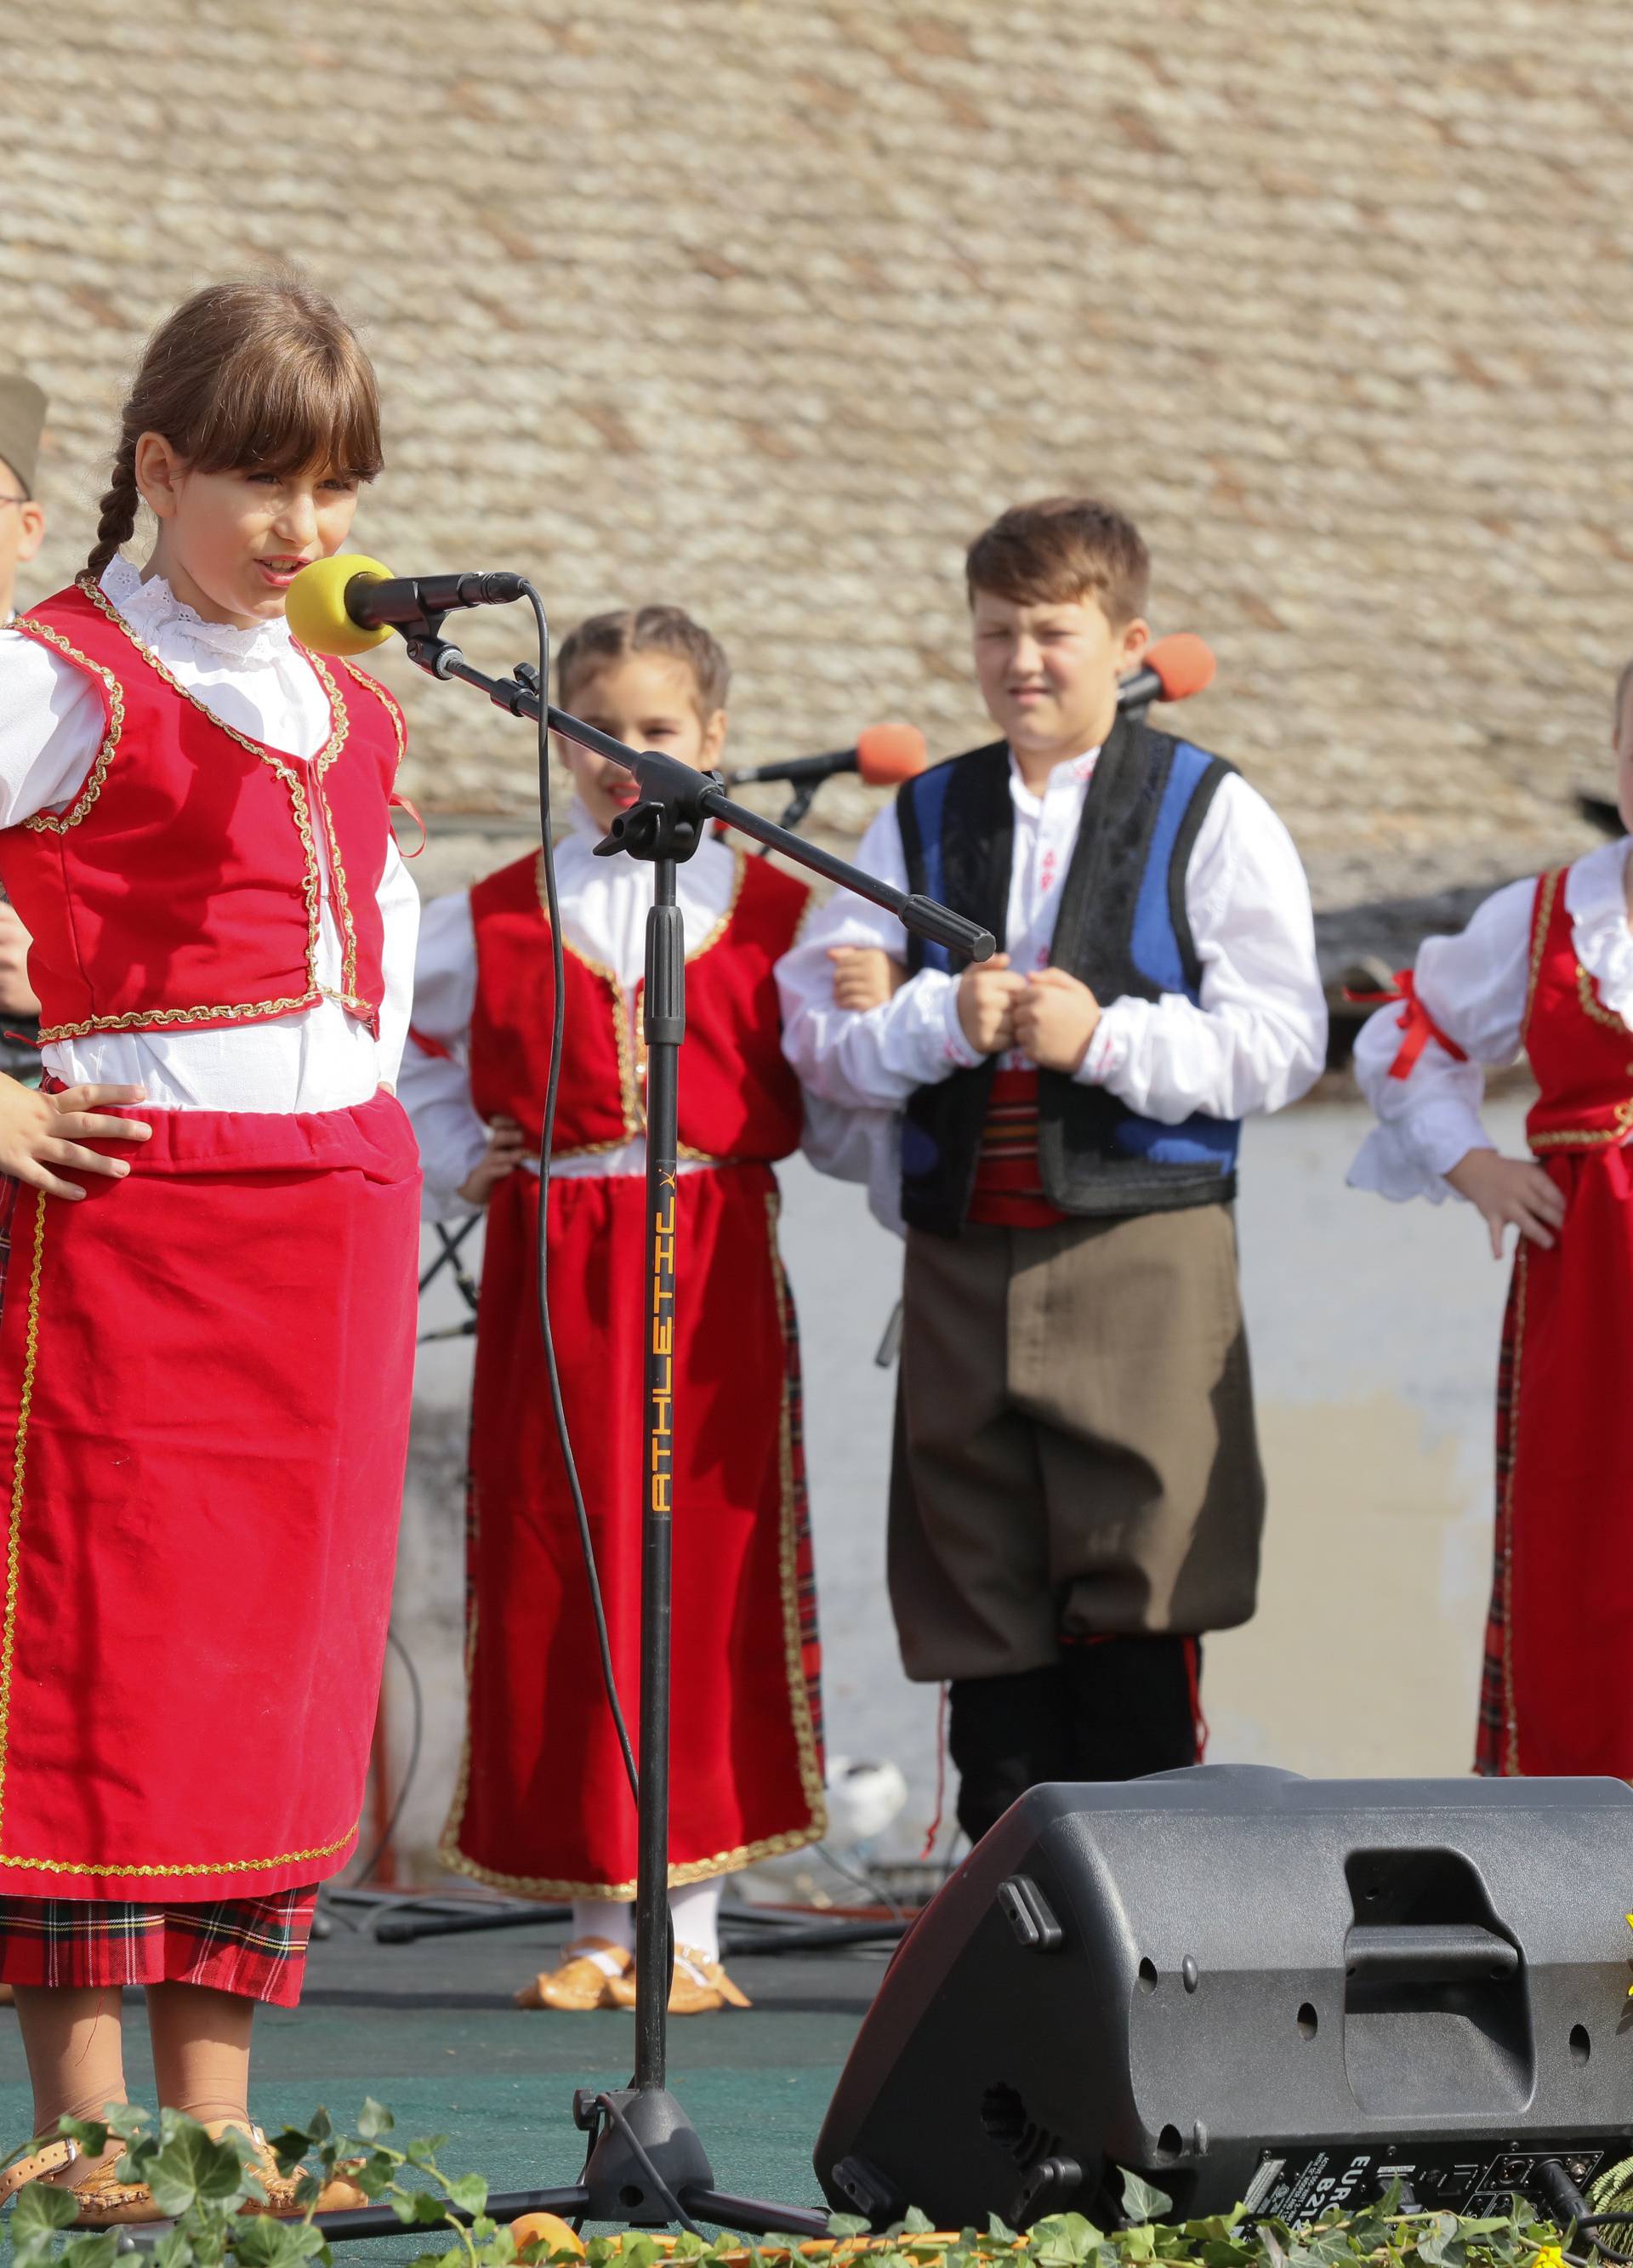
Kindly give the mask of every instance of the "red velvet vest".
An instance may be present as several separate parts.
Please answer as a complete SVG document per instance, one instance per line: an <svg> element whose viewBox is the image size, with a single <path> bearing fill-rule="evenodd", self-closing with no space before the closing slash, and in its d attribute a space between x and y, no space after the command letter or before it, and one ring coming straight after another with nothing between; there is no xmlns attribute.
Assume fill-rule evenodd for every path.
<svg viewBox="0 0 1633 2268"><path fill-rule="evenodd" d="M308 764L224 725L171 677L87 578L13 623L71 663L96 684L107 718L106 733L88 778L71 806L0 831L0 880L32 936L29 976L40 1001L43 1040L105 1030L229 1025L284 1014L317 1002L320 875L314 831L324 831L333 877L333 908L345 948L342 1004L378 1029L384 933L376 900L389 838L389 804L404 738L401 711L374 679L342 662L343 679L309 655L329 700L332 725L327 744Z"/></svg>
<svg viewBox="0 0 1633 2268"><path fill-rule="evenodd" d="M679 1094L680 1155L714 1160L771 1160L791 1153L799 1142L803 1114L798 1083L782 1056L775 964L792 943L809 895L802 885L760 859L737 853L737 882L729 913L688 954L686 1029ZM471 891L478 975L468 1057L473 1100L482 1117L507 1114L520 1124L535 1149L541 1135L555 994L539 854L532 854L485 880ZM617 977L566 945L564 1057L558 1100L555 1154L566 1157L615 1150L644 1131L644 1050L639 1034L639 984L635 1026Z"/></svg>
<svg viewBox="0 0 1633 2268"><path fill-rule="evenodd" d="M1604 1148L1621 1144L1633 1129L1633 1035L1622 1018L1600 1004L1593 979L1576 957L1563 872L1540 877L1533 918L1529 991L1523 1034L1525 1049L1541 1093L1527 1116L1527 1138L1534 1152Z"/></svg>

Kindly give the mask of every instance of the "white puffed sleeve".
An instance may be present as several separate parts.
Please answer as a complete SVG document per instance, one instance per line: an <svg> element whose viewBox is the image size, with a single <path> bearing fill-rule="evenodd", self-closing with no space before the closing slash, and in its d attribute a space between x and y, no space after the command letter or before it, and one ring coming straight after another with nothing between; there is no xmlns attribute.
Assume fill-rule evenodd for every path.
<svg viewBox="0 0 1633 2268"><path fill-rule="evenodd" d="M420 920L411 1022L397 1088L419 1143L424 1180L423 1209L427 1219L460 1219L477 1211L457 1193L484 1152L488 1133L471 1100L467 1049L476 987L476 950L468 891L437 898L425 907Z"/></svg>
<svg viewBox="0 0 1633 2268"><path fill-rule="evenodd" d="M40 812L67 803L78 792L91 770L107 732L106 711L98 687L85 673L28 634L0 628L0 828L13 826Z"/></svg>
<svg viewBox="0 0 1633 2268"><path fill-rule="evenodd" d="M1484 1067L1511 1064L1519 1054L1526 998L1529 938L1536 884L1530 878L1505 887L1482 905L1460 935L1424 940L1414 971L1416 995L1430 1020L1468 1059L1461 1062L1431 1037L1404 1077L1394 1076L1403 1039L1401 1007L1379 1009L1361 1028L1353 1051L1357 1080L1380 1122L1362 1145L1348 1176L1349 1185L1400 1201L1421 1195L1438 1204L1450 1193L1444 1175L1472 1149L1493 1147L1481 1119Z"/></svg>
<svg viewBox="0 0 1633 2268"><path fill-rule="evenodd" d="M383 927L383 994L378 1041L380 1079L387 1085L397 1085L408 1030L415 987L416 947L420 920L419 895L394 841L388 843L383 874L376 894Z"/></svg>
<svg viewBox="0 0 1633 2268"><path fill-rule="evenodd" d="M1175 992L1150 1002L1125 996L1106 1005L1077 1076L1081 1083L1103 1085L1131 1109L1164 1123L1177 1124L1197 1110L1225 1121L1281 1108L1310 1088L1325 1061L1328 1020L1316 955L1309 889L1292 837L1269 804L1239 776L1224 779L1198 833L1186 873L1186 908L1202 971L1198 1003Z"/></svg>
<svg viewBox="0 0 1633 2268"><path fill-rule="evenodd" d="M894 915L839 888L805 924L800 939L777 965L784 1054L807 1091L828 1101L857 1109L896 1109L920 1086L935 1084L984 1059L968 1045L958 1019L958 979L946 972L924 969L900 987L889 1001L863 1014L835 1005L830 949L839 946L876 947L902 964L907 956L908 936ZM864 836L854 862L866 873L900 890L908 887L896 813L893 805L878 814Z"/></svg>

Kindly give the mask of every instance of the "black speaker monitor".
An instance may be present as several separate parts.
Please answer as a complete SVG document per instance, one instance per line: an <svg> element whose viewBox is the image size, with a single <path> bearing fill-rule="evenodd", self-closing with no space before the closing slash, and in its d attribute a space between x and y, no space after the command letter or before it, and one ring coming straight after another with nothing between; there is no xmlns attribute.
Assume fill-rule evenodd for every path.
<svg viewBox="0 0 1633 2268"><path fill-rule="evenodd" d="M1614 1780L1313 1781L1257 1766L1206 1766L1125 1784L1039 1787L1018 1802L950 1880L901 1945L852 2051L817 2143L815 2169L831 2204L882 2223L916 2205L939 2227L983 2225L991 2212L1018 2226L1069 2207L1114 2222L1124 2168L1167 2192L1176 2218L1247 2208L1292 2223L1381 2192L1396 2178L1423 2208L1481 2212L1516 2191L1547 2201L1538 2169L1554 2158L1582 2185L1632 2147L1633 1790Z"/></svg>

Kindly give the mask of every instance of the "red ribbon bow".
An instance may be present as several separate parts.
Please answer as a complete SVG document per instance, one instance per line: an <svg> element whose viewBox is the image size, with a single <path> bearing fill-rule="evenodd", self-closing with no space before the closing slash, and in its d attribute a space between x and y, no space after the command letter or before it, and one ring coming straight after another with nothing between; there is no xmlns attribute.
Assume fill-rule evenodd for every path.
<svg viewBox="0 0 1633 2268"><path fill-rule="evenodd" d="M1357 993L1346 988L1344 998L1357 1005L1383 1006L1400 1002L1402 1012L1396 1021L1404 1036L1387 1075L1393 1079L1408 1079L1429 1042L1434 1040L1455 1062L1467 1062L1467 1053L1449 1038L1433 1020L1416 991L1414 970L1408 968L1396 971L1393 989L1369 994Z"/></svg>

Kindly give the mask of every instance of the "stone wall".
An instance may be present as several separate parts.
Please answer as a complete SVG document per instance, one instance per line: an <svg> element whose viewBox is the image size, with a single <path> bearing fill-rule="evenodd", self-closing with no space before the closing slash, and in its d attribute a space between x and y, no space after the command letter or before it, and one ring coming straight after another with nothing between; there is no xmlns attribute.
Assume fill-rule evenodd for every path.
<svg viewBox="0 0 1633 2268"><path fill-rule="evenodd" d="M982 730L967 681L959 570L963 542L1005 501L1069 485L1106 489L1136 513L1156 549L1158 627L1201 630L1222 664L1194 729L1239 759L1292 823L1327 906L1486 879L1582 843L1571 792L1602 782L1609 677L1633 642L1627 274L1633 226L1623 0L1136 0L1114 11L1068 0L395 0L388 17L357 0L72 0L58 10L6 8L0 356L51 387L49 580L70 571L86 542L120 386L142 334L181 293L219 272L296 259L364 320L385 382L391 464L358 528L362 543L403 567L516 563L541 580L559 626L603 605L665 595L716 626L737 659L736 743L742 758L842 743L873 715L910 715L947 751ZM530 792L527 735L460 690L413 685L412 792L430 807L514 808ZM506 661L526 651L524 622L473 628L473 653ZM833 789L824 799L842 828L865 807Z"/></svg>

